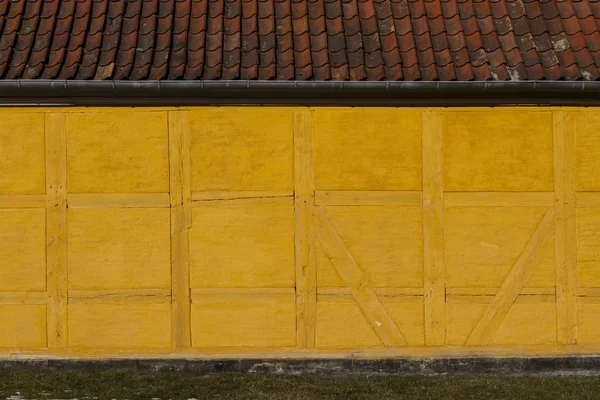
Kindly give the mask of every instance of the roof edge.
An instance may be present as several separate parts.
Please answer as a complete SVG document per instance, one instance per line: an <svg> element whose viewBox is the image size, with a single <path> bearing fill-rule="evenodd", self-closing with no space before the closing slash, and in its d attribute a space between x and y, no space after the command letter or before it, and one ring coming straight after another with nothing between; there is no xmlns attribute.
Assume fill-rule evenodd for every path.
<svg viewBox="0 0 600 400"><path fill-rule="evenodd" d="M282 81L239 80L203 81L98 81L67 80L0 80L0 106L33 105L122 106L247 105L363 106L446 106L548 105L565 106L589 106L600 105L600 81L473 81L469 82L453 81L434 82L412 81Z"/></svg>

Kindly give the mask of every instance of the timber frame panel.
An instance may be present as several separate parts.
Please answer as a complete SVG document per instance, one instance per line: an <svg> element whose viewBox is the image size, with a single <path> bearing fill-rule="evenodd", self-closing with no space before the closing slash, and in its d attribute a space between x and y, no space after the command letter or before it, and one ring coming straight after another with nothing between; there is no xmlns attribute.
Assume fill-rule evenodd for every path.
<svg viewBox="0 0 600 400"><path fill-rule="evenodd" d="M143 322L124 326L140 336L145 329L157 337L141 344L140 354L241 355L281 355L360 354L375 356L559 354L600 351L600 330L593 321L600 315L600 274L596 278L594 263L600 256L591 237L599 228L600 188L588 172L586 146L596 138L588 127L596 122L598 111L566 108L480 109L390 109L394 112L418 115L415 138L393 169L343 158L345 170L327 170L324 159L339 157L324 140L325 108L281 108L266 116L257 109L239 111L269 122L269 116L280 115L279 147L250 138L243 143L253 150L249 164L273 172L258 161L265 158L290 168L276 168L272 185L268 174L218 186L198 170L218 163L197 156L199 151L211 152L203 142L225 132L205 130L198 121L212 121L226 111L194 107L137 109L163 123L159 148L166 164L156 170L155 189L120 191L117 177L114 190L71 190L73 120L88 112L102 115L102 110L71 109L17 110L21 113L43 113L45 184L42 192L0 192L0 211L44 211L45 288L0 289L0 306L42 308L44 340L31 345L4 344L0 335L0 347L17 348L25 354L105 354L132 351L131 341L120 338L118 331L107 329L106 340L86 340L87 332L76 334L82 320L95 312L124 316L122 320L97 317L96 324L120 323L136 316ZM551 166L548 177L533 169L549 185L528 188L528 175L511 187L486 187L484 180L456 181L456 159L449 159L448 152L464 136L450 137L472 115L482 112L492 121L499 114L529 113L548 119L549 127L541 153L549 149ZM156 251L166 258L153 281L115 284L108 279L96 285L80 279L70 262L81 254L70 241L94 215L109 216L123 224L146 220L148 243L168 238L168 247ZM496 222L494 215L507 212L518 227L520 216L528 218L519 237L505 246L515 254L508 266L479 286L457 278L458 253L453 238L462 212L466 221ZM359 233L348 230L361 225L352 218L368 218L378 214L409 215L417 255L405 262L420 263L420 284L384 281L366 264ZM239 262L235 238L227 237L224 227L256 235L239 245L264 240L257 252L283 248L253 277L234 279L248 272L241 267L222 274L223 282L207 282L212 273L206 265L218 261ZM518 342L526 333L510 331L507 325L517 324L526 308L555 313L544 318L544 329L551 330L540 343ZM322 340L345 318L356 324L360 341L355 345ZM346 171L358 171L360 167L370 174L393 171L412 183L401 186L391 179L343 181ZM552 264L551 284L536 275L537 268ZM233 167L224 172L224 179L241 173ZM281 221L266 240L258 236ZM462 306L475 316L470 319L459 311ZM228 321L238 321L248 326L231 327ZM376 155L385 148L364 148ZM498 265L487 264L490 271L500 271ZM220 332L236 331L223 340ZM344 116L348 109L331 109ZM481 247L497 245L480 240ZM398 272L406 267L397 261ZM235 131L225 146L231 146ZM341 319L333 321L337 309ZM393 250L403 246L399 239ZM252 223L260 227L251 233ZM408 170L412 162L419 168Z"/></svg>

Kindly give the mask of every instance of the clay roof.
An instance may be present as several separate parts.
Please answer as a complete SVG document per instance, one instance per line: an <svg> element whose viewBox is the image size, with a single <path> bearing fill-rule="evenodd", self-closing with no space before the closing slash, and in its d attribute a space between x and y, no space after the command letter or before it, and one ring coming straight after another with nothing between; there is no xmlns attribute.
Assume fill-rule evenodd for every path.
<svg viewBox="0 0 600 400"><path fill-rule="evenodd" d="M0 0L0 79L155 80L389 80L458 81L511 80L596 80L600 78L600 0Z"/></svg>

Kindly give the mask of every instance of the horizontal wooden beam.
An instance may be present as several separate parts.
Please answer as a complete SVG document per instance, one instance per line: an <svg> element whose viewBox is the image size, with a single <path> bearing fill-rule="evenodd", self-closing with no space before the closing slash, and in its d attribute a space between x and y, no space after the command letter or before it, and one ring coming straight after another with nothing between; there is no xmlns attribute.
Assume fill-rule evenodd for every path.
<svg viewBox="0 0 600 400"><path fill-rule="evenodd" d="M411 206L422 207L422 191L315 191L315 201L316 205L331 206L388 206Z"/></svg>
<svg viewBox="0 0 600 400"><path fill-rule="evenodd" d="M294 294L295 292L294 287L284 287L262 288L230 288L225 287L221 288L192 288L191 291L192 295L198 296L205 295L222 295L226 296L235 295L271 295Z"/></svg>
<svg viewBox="0 0 600 400"><path fill-rule="evenodd" d="M191 294L192 304L205 303L217 303L230 301L234 299L237 301L255 301L260 300L277 301L278 298L284 297L295 296L295 289L292 287L284 288L195 288L191 289Z"/></svg>
<svg viewBox="0 0 600 400"><path fill-rule="evenodd" d="M484 304L489 305L494 299L494 295L454 295L446 295L446 304ZM516 304L533 303L555 303L555 295L519 295L515 301Z"/></svg>
<svg viewBox="0 0 600 400"><path fill-rule="evenodd" d="M600 304L600 297L592 296L578 296L577 299L577 304Z"/></svg>
<svg viewBox="0 0 600 400"><path fill-rule="evenodd" d="M577 289L577 294L578 296L589 297L600 297L600 288L596 287L581 287Z"/></svg>
<svg viewBox="0 0 600 400"><path fill-rule="evenodd" d="M68 300L69 304L154 304L171 303L171 289L133 289L131 290L68 290Z"/></svg>
<svg viewBox="0 0 600 400"><path fill-rule="evenodd" d="M494 295L498 292L499 288L487 287L450 287L446 289L446 295L468 295L472 296L489 295ZM520 294L525 295L555 295L555 287L545 287L535 288L537 287L530 288L526 287L521 290Z"/></svg>
<svg viewBox="0 0 600 400"><path fill-rule="evenodd" d="M138 208L170 208L170 199L168 193L132 193L110 194L67 194L67 204L71 208L109 207Z"/></svg>
<svg viewBox="0 0 600 400"><path fill-rule="evenodd" d="M423 304L424 301L422 296L396 295L398 296L381 296L380 299L381 302L386 304L393 303L411 304L415 303L418 304ZM318 294L317 297L318 302L329 301L334 301L350 302L355 303L354 297L350 294Z"/></svg>
<svg viewBox="0 0 600 400"><path fill-rule="evenodd" d="M18 304L27 305L46 305L46 292L0 292L0 305L20 305Z"/></svg>
<svg viewBox="0 0 600 400"><path fill-rule="evenodd" d="M388 287L380 287L373 289L379 297L409 296L423 296L423 288L410 288ZM317 287L317 295L328 296L338 296L351 295L351 290L347 287Z"/></svg>
<svg viewBox="0 0 600 400"><path fill-rule="evenodd" d="M0 195L0 209L13 208L46 208L46 195Z"/></svg>
<svg viewBox="0 0 600 400"><path fill-rule="evenodd" d="M536 357L567 356L600 354L600 344L561 345L557 344L525 345L508 345L472 346L411 346L358 348L352 349L330 348L325 347L313 348L288 347L284 348L262 347L234 347L164 348L95 349L78 347L58 348L0 348L0 360L30 360L34 358L50 356L57 359L77 357L82 360L97 360L132 358L147 360L158 359L194 359L198 360L219 359L320 359L379 359L412 358L469 357L477 356L486 357Z"/></svg>
<svg viewBox="0 0 600 400"><path fill-rule="evenodd" d="M294 193L290 190L266 190L262 191L212 191L192 192L192 201L197 202L203 202L229 200L263 199L287 197L293 197Z"/></svg>
<svg viewBox="0 0 600 400"><path fill-rule="evenodd" d="M444 206L447 207L549 207L554 205L554 192L444 192Z"/></svg>

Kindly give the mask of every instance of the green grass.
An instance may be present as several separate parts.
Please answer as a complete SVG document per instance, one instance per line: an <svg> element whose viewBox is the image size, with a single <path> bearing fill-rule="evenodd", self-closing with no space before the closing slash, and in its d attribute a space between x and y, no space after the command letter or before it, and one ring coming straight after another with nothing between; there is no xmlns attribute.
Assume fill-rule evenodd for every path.
<svg viewBox="0 0 600 400"><path fill-rule="evenodd" d="M80 399L87 398L110 399L189 399L339 399L497 399L600 399L600 377L498 377L455 376L443 377L406 376L342 377L250 375L246 374L217 374L205 375L186 372L115 372L111 371L93 372L59 371L55 372L0 370L0 399L19 393L24 399Z"/></svg>

